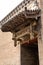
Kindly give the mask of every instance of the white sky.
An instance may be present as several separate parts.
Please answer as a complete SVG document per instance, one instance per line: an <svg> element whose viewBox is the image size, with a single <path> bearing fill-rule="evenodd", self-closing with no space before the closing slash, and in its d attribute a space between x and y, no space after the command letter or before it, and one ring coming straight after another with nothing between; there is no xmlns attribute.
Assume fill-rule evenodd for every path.
<svg viewBox="0 0 43 65"><path fill-rule="evenodd" d="M0 0L0 21L11 11L20 3L24 0Z"/></svg>

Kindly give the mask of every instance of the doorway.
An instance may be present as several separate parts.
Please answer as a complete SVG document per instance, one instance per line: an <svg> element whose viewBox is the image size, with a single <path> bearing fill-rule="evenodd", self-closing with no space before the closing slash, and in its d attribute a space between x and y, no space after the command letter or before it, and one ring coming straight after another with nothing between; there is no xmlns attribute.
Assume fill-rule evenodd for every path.
<svg viewBox="0 0 43 65"><path fill-rule="evenodd" d="M25 43L27 44L22 44L21 47L21 65L39 65L39 61L38 52L38 43L33 44L29 44Z"/></svg>

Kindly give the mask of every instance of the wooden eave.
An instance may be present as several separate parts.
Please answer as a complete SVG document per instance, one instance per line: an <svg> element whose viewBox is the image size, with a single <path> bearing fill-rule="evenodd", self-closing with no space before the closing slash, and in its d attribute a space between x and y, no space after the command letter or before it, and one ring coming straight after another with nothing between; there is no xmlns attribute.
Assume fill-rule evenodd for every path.
<svg viewBox="0 0 43 65"><path fill-rule="evenodd" d="M14 31L17 29L15 28L21 25L24 24L27 19L33 19L37 17L37 18L40 17L40 10L37 10L33 11L35 10L31 11L33 10L30 11L29 10L21 12L10 20L1 27L1 29L3 32L7 32L11 31L9 32Z"/></svg>

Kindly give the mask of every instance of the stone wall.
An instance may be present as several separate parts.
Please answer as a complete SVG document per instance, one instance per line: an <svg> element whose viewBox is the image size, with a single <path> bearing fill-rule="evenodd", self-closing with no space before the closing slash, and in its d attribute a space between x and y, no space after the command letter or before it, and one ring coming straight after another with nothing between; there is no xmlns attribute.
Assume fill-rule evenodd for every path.
<svg viewBox="0 0 43 65"><path fill-rule="evenodd" d="M39 65L43 65L43 0L38 0L40 5L41 11L41 22L40 20L41 24L41 39L38 39L38 44L39 56Z"/></svg>

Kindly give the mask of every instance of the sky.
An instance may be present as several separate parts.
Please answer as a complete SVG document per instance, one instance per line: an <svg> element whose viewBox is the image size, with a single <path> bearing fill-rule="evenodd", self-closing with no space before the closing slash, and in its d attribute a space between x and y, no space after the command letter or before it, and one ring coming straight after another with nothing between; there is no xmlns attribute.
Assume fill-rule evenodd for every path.
<svg viewBox="0 0 43 65"><path fill-rule="evenodd" d="M24 0L0 0L0 21L10 12L20 3Z"/></svg>

